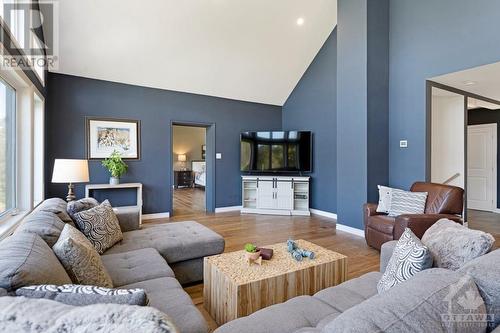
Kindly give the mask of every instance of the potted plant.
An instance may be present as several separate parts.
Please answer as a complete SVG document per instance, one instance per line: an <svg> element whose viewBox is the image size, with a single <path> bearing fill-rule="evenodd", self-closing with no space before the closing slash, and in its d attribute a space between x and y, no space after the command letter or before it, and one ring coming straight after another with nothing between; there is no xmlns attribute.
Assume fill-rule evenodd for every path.
<svg viewBox="0 0 500 333"><path fill-rule="evenodd" d="M257 246L253 245L255 244L247 243L245 246L246 256L247 260L251 260L253 261L257 260L260 256L260 251L257 250Z"/></svg>
<svg viewBox="0 0 500 333"><path fill-rule="evenodd" d="M111 175L109 183L113 185L119 184L119 178L126 173L128 168L127 164L123 161L119 152L115 150L111 155L102 162L102 165L107 168Z"/></svg>

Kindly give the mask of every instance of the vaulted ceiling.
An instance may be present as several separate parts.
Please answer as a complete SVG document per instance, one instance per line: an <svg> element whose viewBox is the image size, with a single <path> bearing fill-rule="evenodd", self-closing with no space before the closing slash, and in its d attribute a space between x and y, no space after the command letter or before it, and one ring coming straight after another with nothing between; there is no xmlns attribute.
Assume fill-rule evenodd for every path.
<svg viewBox="0 0 500 333"><path fill-rule="evenodd" d="M337 0L331 0L98 0L59 0L59 67L54 72L149 87L278 105L283 105L289 95L337 23Z"/></svg>

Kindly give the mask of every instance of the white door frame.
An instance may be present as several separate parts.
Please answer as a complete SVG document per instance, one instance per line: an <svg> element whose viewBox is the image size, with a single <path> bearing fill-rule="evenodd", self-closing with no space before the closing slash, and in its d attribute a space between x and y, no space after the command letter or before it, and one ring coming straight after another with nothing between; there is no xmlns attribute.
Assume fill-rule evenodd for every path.
<svg viewBox="0 0 500 333"><path fill-rule="evenodd" d="M493 157L492 160L492 183L491 188L492 194L491 192L492 202L491 211L496 213L500 213L500 209L497 206L497 134L497 123L486 123L488 124L472 125L467 125L467 138L470 128L475 128L479 129L484 128L492 128L492 136L491 153ZM468 162L466 165L467 167L466 173L468 176ZM468 149L468 147L465 148Z"/></svg>

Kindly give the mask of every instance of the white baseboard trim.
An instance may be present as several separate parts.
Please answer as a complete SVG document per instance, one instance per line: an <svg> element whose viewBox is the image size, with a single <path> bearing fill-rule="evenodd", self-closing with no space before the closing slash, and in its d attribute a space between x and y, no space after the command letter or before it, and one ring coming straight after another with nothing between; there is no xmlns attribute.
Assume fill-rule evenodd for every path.
<svg viewBox="0 0 500 333"><path fill-rule="evenodd" d="M242 207L243 206L228 206L226 207L221 207L215 208L215 213L233 212L234 211L241 211Z"/></svg>
<svg viewBox="0 0 500 333"><path fill-rule="evenodd" d="M337 220L337 214L320 210L316 209L310 209L310 211L312 214L321 216Z"/></svg>
<svg viewBox="0 0 500 333"><path fill-rule="evenodd" d="M166 218L170 218L170 214L169 212L165 212L163 213L145 214L142 215L142 220L148 220L157 219Z"/></svg>
<svg viewBox="0 0 500 333"><path fill-rule="evenodd" d="M320 210L314 209L310 209L311 213L316 215L325 217L333 219L335 219L336 223L336 229L345 232L361 237L365 238L364 231L364 230L359 229L344 225L337 222L337 214Z"/></svg>

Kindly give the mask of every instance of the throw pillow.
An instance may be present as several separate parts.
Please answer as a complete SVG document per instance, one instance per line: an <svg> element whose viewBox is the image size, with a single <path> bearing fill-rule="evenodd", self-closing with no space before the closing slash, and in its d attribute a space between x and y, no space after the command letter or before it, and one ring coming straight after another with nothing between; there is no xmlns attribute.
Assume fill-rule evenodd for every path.
<svg viewBox="0 0 500 333"><path fill-rule="evenodd" d="M113 287L111 278L105 268L99 255L96 250L90 242L80 231L68 224L66 224L59 239L53 247L54 252L64 267L74 283L88 285L94 285L104 287Z"/></svg>
<svg viewBox="0 0 500 333"><path fill-rule="evenodd" d="M75 214L75 222L78 227L94 246L100 255L119 241L123 240L123 235L120 228L119 222L109 201L106 200L98 206Z"/></svg>
<svg viewBox="0 0 500 333"><path fill-rule="evenodd" d="M93 208L99 205L99 203L96 199L92 198L84 198L77 200L68 202L67 207L67 212L72 219L75 220L74 214Z"/></svg>
<svg viewBox="0 0 500 333"><path fill-rule="evenodd" d="M423 245L421 241L416 237L410 229L406 228L403 234L396 245L393 254L388 263L386 270L377 285L378 292L381 293L388 290L394 286L409 279L421 271L432 267L432 257L427 247Z"/></svg>
<svg viewBox="0 0 500 333"><path fill-rule="evenodd" d="M391 202L388 214L393 217L398 216L404 214L424 214L425 208L428 192L415 192L405 191L397 189L393 189L391 192Z"/></svg>
<svg viewBox="0 0 500 333"><path fill-rule="evenodd" d="M65 225L65 223L54 213L46 211L38 211L30 213L26 218L24 218L20 226L16 229L15 233L22 232L26 232L38 234L47 244L51 247L56 243Z"/></svg>
<svg viewBox="0 0 500 333"><path fill-rule="evenodd" d="M137 288L133 289L113 289L94 286L69 284L61 286L51 285L41 285L29 286L21 288L15 291L17 296L23 296L31 298L41 298L54 300L66 304L80 306L101 303L107 303L124 304L146 306L148 303L146 292L142 289Z"/></svg>
<svg viewBox="0 0 500 333"><path fill-rule="evenodd" d="M428 247L432 254L434 259L434 266L437 267L457 270L466 263L489 252L495 241L494 237L490 234L482 231L470 229L460 224L448 219L441 219L429 228L424 234L421 241Z"/></svg>
<svg viewBox="0 0 500 333"><path fill-rule="evenodd" d="M65 200L58 198L49 198L40 203L33 211L36 212L41 211L45 211L55 213L63 222L68 223L73 223L71 218L66 211L67 204Z"/></svg>
<svg viewBox="0 0 500 333"><path fill-rule="evenodd" d="M383 213L389 213L390 208L391 204L391 194L393 189L389 187L378 185L379 194L379 198L378 205L376 211L376 212Z"/></svg>
<svg viewBox="0 0 500 333"><path fill-rule="evenodd" d="M72 283L70 278L52 250L40 236L34 233L18 232L0 242L0 288L3 288L10 292L24 286L36 284L61 284Z"/></svg>

